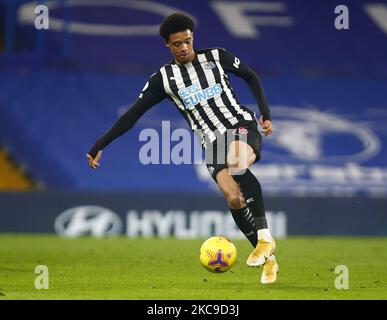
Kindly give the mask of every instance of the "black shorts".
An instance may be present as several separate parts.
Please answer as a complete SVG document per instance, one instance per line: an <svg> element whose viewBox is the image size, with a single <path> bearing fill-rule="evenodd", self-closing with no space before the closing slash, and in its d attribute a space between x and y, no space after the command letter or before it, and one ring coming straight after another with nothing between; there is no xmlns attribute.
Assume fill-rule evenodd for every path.
<svg viewBox="0 0 387 320"><path fill-rule="evenodd" d="M261 156L261 151L262 137L259 131L257 121L247 121L245 122L240 122L233 126L231 130L219 137L212 143L206 147L205 154L206 165L209 172L215 181L216 183L216 176L219 171L227 167L227 152L231 142L241 140L246 142L250 146L251 146L256 156L255 162L260 160Z"/></svg>

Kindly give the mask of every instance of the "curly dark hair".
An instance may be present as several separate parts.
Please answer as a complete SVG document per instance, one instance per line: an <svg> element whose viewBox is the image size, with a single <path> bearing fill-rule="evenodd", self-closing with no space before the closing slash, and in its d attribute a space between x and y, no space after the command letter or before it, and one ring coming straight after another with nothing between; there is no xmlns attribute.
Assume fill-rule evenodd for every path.
<svg viewBox="0 0 387 320"><path fill-rule="evenodd" d="M166 41L168 41L170 35L179 32L184 31L188 29L192 32L194 31L195 27L195 21L189 16L183 13L181 13L177 12L170 15L166 18L163 21L160 25L159 32L162 38Z"/></svg>

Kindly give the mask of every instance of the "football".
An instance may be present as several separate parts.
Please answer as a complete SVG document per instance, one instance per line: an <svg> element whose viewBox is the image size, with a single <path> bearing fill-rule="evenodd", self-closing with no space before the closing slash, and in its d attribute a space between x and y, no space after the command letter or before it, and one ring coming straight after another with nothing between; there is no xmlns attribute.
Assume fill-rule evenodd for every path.
<svg viewBox="0 0 387 320"><path fill-rule="evenodd" d="M230 240L225 237L217 236L208 239L203 243L200 249L200 261L203 266L208 270L215 273L222 273L228 271L234 264L236 260L237 256L237 251L235 246Z"/></svg>

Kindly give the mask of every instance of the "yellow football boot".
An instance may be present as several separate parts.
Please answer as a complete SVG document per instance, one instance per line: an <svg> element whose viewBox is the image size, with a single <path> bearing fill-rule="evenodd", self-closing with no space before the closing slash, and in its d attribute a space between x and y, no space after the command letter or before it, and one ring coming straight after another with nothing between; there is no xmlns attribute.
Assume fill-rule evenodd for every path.
<svg viewBox="0 0 387 320"><path fill-rule="evenodd" d="M275 249L275 241L269 242L262 239L260 240L259 240L257 245L253 252L250 254L246 262L247 265L253 267L258 267L265 264L266 260L274 253Z"/></svg>
<svg viewBox="0 0 387 320"><path fill-rule="evenodd" d="M264 284L271 284L275 282L277 278L277 275L279 271L279 266L276 260L274 255L271 255L266 261L264 265L263 270L261 277L261 283Z"/></svg>

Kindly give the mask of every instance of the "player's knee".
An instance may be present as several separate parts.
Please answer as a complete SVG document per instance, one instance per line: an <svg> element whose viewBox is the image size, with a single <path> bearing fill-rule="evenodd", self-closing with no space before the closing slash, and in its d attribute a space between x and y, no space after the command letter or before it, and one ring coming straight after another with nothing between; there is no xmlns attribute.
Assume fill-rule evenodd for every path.
<svg viewBox="0 0 387 320"><path fill-rule="evenodd" d="M229 168L232 167L237 167L239 164L239 158L235 156L232 156L228 155L227 160L227 165Z"/></svg>
<svg viewBox="0 0 387 320"><path fill-rule="evenodd" d="M246 143L240 143L233 145L230 149L227 155L227 162L228 168L232 171L232 175L238 172L246 170L255 160L255 154L251 146Z"/></svg>
<svg viewBox="0 0 387 320"><path fill-rule="evenodd" d="M241 193L239 192L235 192L230 194L225 198L227 198L228 206L232 209L239 209L245 207L246 205L245 201Z"/></svg>
<svg viewBox="0 0 387 320"><path fill-rule="evenodd" d="M243 174L245 171L249 166L249 162L244 158L242 158L238 157L240 158L235 158L229 159L231 160L227 162L229 170L229 174L232 176L234 175Z"/></svg>

